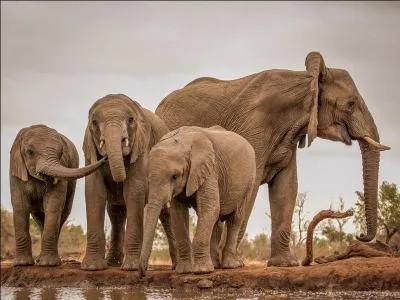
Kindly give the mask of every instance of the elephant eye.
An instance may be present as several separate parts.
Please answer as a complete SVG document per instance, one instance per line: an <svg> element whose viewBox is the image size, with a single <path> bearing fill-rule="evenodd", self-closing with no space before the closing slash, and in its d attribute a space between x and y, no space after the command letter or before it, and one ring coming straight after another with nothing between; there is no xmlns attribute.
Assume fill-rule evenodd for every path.
<svg viewBox="0 0 400 300"><path fill-rule="evenodd" d="M98 123L96 120L92 120L92 125L95 127L97 127Z"/></svg>
<svg viewBox="0 0 400 300"><path fill-rule="evenodd" d="M133 117L129 117L128 120L128 124L131 125L134 123L134 118Z"/></svg>
<svg viewBox="0 0 400 300"><path fill-rule="evenodd" d="M26 152L28 156L31 156L31 158L34 154L34 150L30 148L26 151Z"/></svg>
<svg viewBox="0 0 400 300"><path fill-rule="evenodd" d="M171 176L171 180L174 181L176 181L178 179L179 175L180 174L174 174Z"/></svg>

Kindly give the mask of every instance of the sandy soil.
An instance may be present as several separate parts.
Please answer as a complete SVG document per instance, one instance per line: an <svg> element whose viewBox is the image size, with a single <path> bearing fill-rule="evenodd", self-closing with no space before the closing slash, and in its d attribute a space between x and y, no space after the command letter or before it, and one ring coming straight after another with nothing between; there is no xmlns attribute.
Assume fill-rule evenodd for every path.
<svg viewBox="0 0 400 300"><path fill-rule="evenodd" d="M202 275L187 274L183 275L176 274L170 270L170 266L151 266L144 279L139 279L136 271L129 272L123 271L116 267L111 267L102 271L83 271L79 269L79 263L65 262L62 266L54 268L33 266L29 267L21 267L1 266L1 285L19 287L76 287L87 288L113 286L140 286L158 288L197 288L202 285L215 288L239 288L306 290L310 291L327 290L335 291L344 290L354 290L365 291L372 290L381 291L385 290L400 291L400 258L378 257L376 258L355 258L318 265L314 265L307 267L299 267L285 268L258 266L254 265L235 270L217 270L213 273Z"/></svg>

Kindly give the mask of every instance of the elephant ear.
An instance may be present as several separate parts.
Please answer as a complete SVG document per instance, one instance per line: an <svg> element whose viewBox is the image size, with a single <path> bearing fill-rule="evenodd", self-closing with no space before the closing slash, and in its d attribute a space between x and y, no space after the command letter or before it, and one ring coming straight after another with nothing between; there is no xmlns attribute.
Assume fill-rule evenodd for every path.
<svg viewBox="0 0 400 300"><path fill-rule="evenodd" d="M97 154L96 147L93 140L91 132L89 128L89 124L88 124L85 131L85 135L83 145L83 150L85 157L86 161L90 162L90 164L93 164L97 162Z"/></svg>
<svg viewBox="0 0 400 300"><path fill-rule="evenodd" d="M79 166L79 155L76 148L68 138L61 134L60 133L60 137L62 141L63 147L63 153L61 158L60 161L64 166L74 168L78 168ZM72 145L72 150L77 158L78 158L77 165L72 156L71 155L69 145Z"/></svg>
<svg viewBox="0 0 400 300"><path fill-rule="evenodd" d="M308 146L310 146L313 140L317 137L318 117L318 106L319 84L323 80L326 75L326 67L323 58L319 52L311 52L307 55L305 63L306 69L308 74L310 74L313 78L311 82L312 104L309 124L307 134L308 132Z"/></svg>
<svg viewBox="0 0 400 300"><path fill-rule="evenodd" d="M135 101L130 99L131 103L131 107L134 109L135 115L135 129L132 134L131 139L133 143L132 151L130 159L130 163L134 163L142 154L149 151L149 147L152 130L150 123L147 119L143 111L141 106Z"/></svg>
<svg viewBox="0 0 400 300"><path fill-rule="evenodd" d="M210 140L206 136L202 135L196 134L191 145L189 161L190 163L190 169L187 181L186 188L186 196L188 197L195 193L206 180L208 177L213 176L215 164L215 155L213 146Z"/></svg>
<svg viewBox="0 0 400 300"><path fill-rule="evenodd" d="M21 151L21 146L23 135L25 129L21 129L17 135L12 146L10 153L10 161L11 175L17 177L23 181L27 181L28 179L28 174L27 169L24 162Z"/></svg>

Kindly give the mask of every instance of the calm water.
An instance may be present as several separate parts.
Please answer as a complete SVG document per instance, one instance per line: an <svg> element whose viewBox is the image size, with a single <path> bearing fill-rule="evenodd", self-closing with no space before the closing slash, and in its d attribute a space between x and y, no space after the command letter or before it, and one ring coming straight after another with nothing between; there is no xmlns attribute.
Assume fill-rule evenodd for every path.
<svg viewBox="0 0 400 300"><path fill-rule="evenodd" d="M124 300L133 299L137 300L154 299L225 299L223 300L233 299L297 299L301 300L312 299L400 299L400 292L295 292L273 291L243 291L239 292L205 291L196 292L190 291L176 291L167 289L163 290L164 289L110 288L88 289L72 288L17 288L1 287L1 300L11 299L22 300L26 299L35 300L48 300L57 299L73 300L77 299L94 300Z"/></svg>

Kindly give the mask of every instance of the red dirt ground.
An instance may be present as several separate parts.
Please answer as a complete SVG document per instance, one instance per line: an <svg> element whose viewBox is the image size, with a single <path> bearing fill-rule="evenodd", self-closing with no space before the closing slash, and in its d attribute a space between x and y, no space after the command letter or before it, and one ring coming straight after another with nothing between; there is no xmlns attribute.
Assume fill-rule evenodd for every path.
<svg viewBox="0 0 400 300"><path fill-rule="evenodd" d="M28 287L76 287L87 288L107 286L141 286L157 288L197 288L197 283L202 279L207 279L211 281L214 288L238 288L271 289L306 290L312 291L325 290L335 291L342 290L370 290L381 291L385 290L400 291L400 258L378 257L376 258L354 258L318 265L314 265L307 267L298 267L286 268L258 266L248 266L242 269L230 270L217 270L213 273L202 275L187 274L179 275L171 271L169 266L151 266L145 278L139 280L137 271L123 271L116 267L111 267L102 271L81 271L78 263L67 262L56 268L32 266L28 267L21 267L1 266L1 286Z"/></svg>

